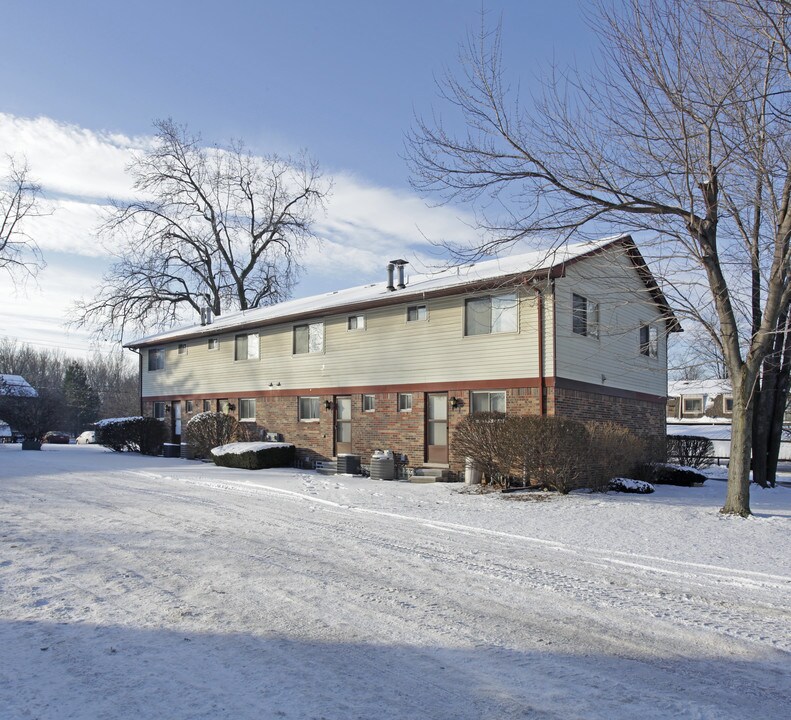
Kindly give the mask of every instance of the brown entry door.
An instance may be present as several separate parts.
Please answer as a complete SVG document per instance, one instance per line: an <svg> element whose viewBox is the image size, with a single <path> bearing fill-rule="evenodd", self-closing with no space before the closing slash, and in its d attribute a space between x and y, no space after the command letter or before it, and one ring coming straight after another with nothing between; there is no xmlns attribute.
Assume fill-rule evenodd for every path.
<svg viewBox="0 0 791 720"><path fill-rule="evenodd" d="M335 401L335 454L352 453L352 419L351 406L352 408L351 396L336 396Z"/></svg>
<svg viewBox="0 0 791 720"><path fill-rule="evenodd" d="M426 461L432 463L440 463L444 464L448 462L448 406L447 393L431 393L426 395Z"/></svg>

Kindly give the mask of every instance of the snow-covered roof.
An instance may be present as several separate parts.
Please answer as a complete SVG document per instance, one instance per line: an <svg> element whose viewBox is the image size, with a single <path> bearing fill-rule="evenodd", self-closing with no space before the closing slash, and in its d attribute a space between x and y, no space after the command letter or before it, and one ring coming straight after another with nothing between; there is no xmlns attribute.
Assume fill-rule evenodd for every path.
<svg viewBox="0 0 791 720"><path fill-rule="evenodd" d="M24 378L18 375L0 374L0 395L5 395L23 397L37 397L37 392Z"/></svg>
<svg viewBox="0 0 791 720"><path fill-rule="evenodd" d="M730 379L709 379L707 380L690 380L672 381L668 383L668 397L675 397L693 395L704 395L713 396L725 394L731 394L732 390Z"/></svg>
<svg viewBox="0 0 791 720"><path fill-rule="evenodd" d="M338 308L350 309L356 306L373 306L405 301L431 294L450 293L465 286L521 275L540 273L592 254L618 242L631 241L630 235L624 234L587 242L578 243L455 267L431 273L410 275L405 289L390 291L384 281L287 301L265 307L231 313L218 317L209 325L184 325L165 332L143 337L128 343L124 347L135 347L189 337L212 335L244 326L251 327L257 324L270 324L277 321L320 314Z"/></svg>

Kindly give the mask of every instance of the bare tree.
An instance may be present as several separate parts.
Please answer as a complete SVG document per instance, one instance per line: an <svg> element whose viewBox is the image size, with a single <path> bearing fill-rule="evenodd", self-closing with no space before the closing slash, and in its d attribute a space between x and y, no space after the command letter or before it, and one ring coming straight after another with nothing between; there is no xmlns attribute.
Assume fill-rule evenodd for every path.
<svg viewBox="0 0 791 720"><path fill-rule="evenodd" d="M525 105L509 90L501 63L499 31L483 34L464 49L461 75L448 75L441 84L442 97L462 113L468 132L456 136L438 120L419 120L407 143L416 188L479 203L489 240L474 250L480 252L538 234L554 234L559 242L587 228L600 230L604 224L650 231L655 244L643 249L663 275L664 287L678 313L701 323L726 360L734 401L729 482L723 512L748 516L752 423L761 369L791 298L788 270L791 229L791 149L789 145L789 4L779 0L630 0L614 10L599 7L594 23L602 40L603 60L590 75L551 73L542 96ZM496 208L509 210L492 217Z"/></svg>
<svg viewBox="0 0 791 720"><path fill-rule="evenodd" d="M40 250L36 242L27 231L27 220L38 215L41 192L40 186L31 180L28 166L25 162L19 163L9 156L9 167L7 176L0 181L0 271L6 271L14 280L21 274L35 275L44 265Z"/></svg>
<svg viewBox="0 0 791 720"><path fill-rule="evenodd" d="M312 230L313 217L323 206L328 189L315 163L307 158L285 159L276 156L256 157L236 141L225 147L204 148L200 136L190 135L186 127L169 120L155 122L157 133L152 148L136 156L128 168L139 198L129 202L115 202L112 214L99 231L116 259L94 298L76 306L75 324L94 327L102 336L121 337L128 326L147 329L173 323L185 310L209 308L216 316L229 309L251 309L287 298L298 275L300 256L309 241L318 241Z"/></svg>

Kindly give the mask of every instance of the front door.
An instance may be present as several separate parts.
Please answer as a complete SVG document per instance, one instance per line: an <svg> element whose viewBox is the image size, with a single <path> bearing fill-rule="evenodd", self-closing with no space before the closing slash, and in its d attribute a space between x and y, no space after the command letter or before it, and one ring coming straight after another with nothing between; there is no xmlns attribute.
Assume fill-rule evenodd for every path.
<svg viewBox="0 0 791 720"><path fill-rule="evenodd" d="M448 407L447 393L431 393L426 395L426 462L448 464Z"/></svg>
<svg viewBox="0 0 791 720"><path fill-rule="evenodd" d="M173 438L174 442L179 442L182 430L181 413L181 401L173 401L172 404Z"/></svg>
<svg viewBox="0 0 791 720"><path fill-rule="evenodd" d="M336 396L335 401L335 454L348 454L352 452L352 407L351 396Z"/></svg>

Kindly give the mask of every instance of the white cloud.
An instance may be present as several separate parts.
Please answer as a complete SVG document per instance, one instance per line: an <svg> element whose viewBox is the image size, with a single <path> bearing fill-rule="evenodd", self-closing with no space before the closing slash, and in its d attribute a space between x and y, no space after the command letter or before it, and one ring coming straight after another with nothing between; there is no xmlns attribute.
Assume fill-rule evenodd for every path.
<svg viewBox="0 0 791 720"><path fill-rule="evenodd" d="M37 292L12 301L12 308L0 308L0 325L9 333L23 338L64 337L62 312L80 297L87 297L100 280L99 264L90 261L81 268L78 258L100 258L107 255L96 239L96 229L101 221L102 206L108 198L131 198L133 185L124 170L133 153L150 145L152 137L132 137L78 127L42 117L31 119L0 113L0 146L27 158L32 174L43 186L52 214L32 220L29 229L41 247L49 266L40 276ZM437 250L426 240L468 243L476 237L471 216L451 207L430 208L421 198L404 191L370 185L354 174L343 170L332 175L333 187L325 216L317 218L316 230L324 240L322 246L309 248L304 258L305 272L295 294L299 296L382 280L387 260L400 256L410 261L413 272L423 271L437 260ZM82 343L81 333L75 336Z"/></svg>

